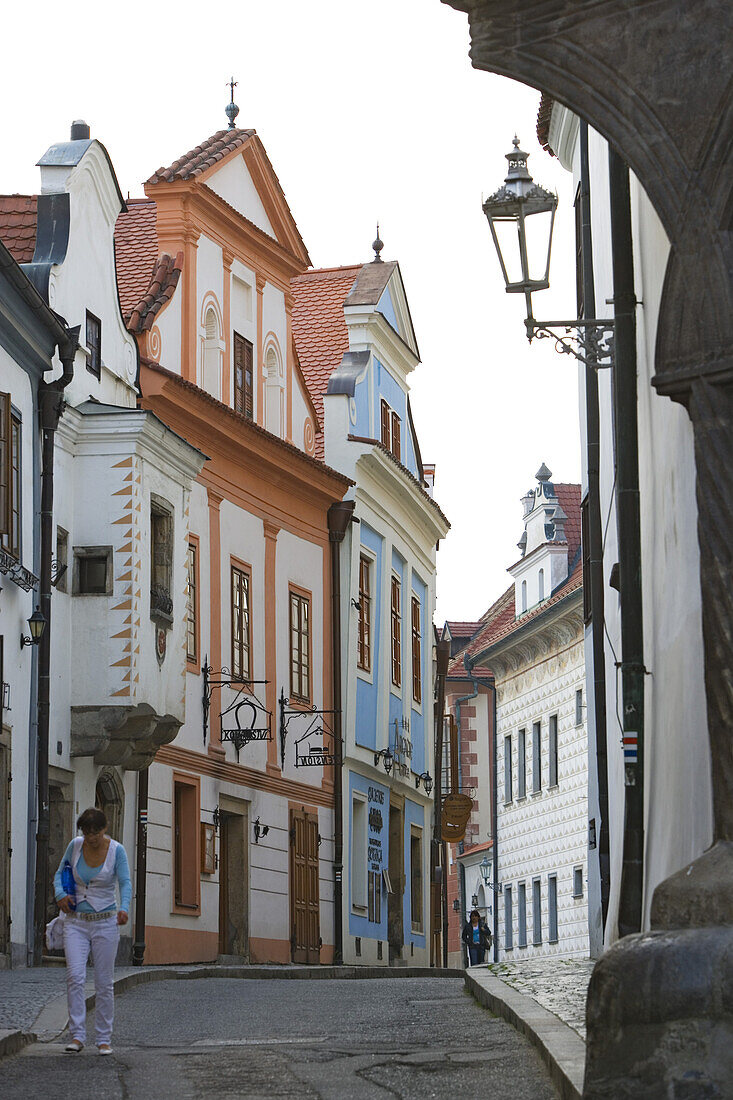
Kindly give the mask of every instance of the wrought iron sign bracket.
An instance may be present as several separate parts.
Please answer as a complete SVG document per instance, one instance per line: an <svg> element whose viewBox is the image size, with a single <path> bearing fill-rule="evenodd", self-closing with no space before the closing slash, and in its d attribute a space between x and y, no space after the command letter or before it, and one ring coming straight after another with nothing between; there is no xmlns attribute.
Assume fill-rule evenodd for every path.
<svg viewBox="0 0 733 1100"><path fill-rule="evenodd" d="M584 364L596 370L614 367L614 336L615 324L613 319L600 319L596 318L541 322L529 317L525 321L528 339L552 339L555 343L555 350L560 354L571 355Z"/></svg>
<svg viewBox="0 0 733 1100"><path fill-rule="evenodd" d="M227 667L217 671L206 661L202 667L203 683L202 701L203 721L203 741L206 745L212 693L226 686L236 693L231 703L220 712L220 734L222 742L230 742L234 745L238 760L241 749L253 741L272 741L271 714L260 701L254 691L256 686L266 686L269 681L246 679L233 676ZM235 726L224 726L225 715L232 715Z"/></svg>
<svg viewBox="0 0 733 1100"><path fill-rule="evenodd" d="M280 744L281 768L285 766L285 754L290 722L297 717L306 720L306 729L294 742L295 750L295 768L336 766L337 758L337 740L333 726L333 717L341 712L335 710L304 706L293 707L281 688L280 700ZM301 747L307 742L305 752ZM315 739L318 743L312 744Z"/></svg>

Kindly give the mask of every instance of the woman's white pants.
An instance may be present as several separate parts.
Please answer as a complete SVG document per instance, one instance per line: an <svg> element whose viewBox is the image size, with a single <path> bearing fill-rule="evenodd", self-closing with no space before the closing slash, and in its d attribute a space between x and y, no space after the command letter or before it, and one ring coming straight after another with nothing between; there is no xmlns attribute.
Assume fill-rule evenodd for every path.
<svg viewBox="0 0 733 1100"><path fill-rule="evenodd" d="M107 919L96 921L86 921L70 916L64 923L64 945L67 967L67 988L70 1038L86 1043L86 1007L84 990L86 979L86 967L91 947L93 957L95 994L95 1040L97 1045L111 1042L114 1013L114 966L120 934L115 912Z"/></svg>

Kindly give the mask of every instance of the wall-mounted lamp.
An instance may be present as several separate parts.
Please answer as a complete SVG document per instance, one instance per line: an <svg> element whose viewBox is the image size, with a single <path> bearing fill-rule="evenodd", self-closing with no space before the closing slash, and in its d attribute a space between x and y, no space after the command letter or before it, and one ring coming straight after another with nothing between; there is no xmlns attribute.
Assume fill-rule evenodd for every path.
<svg viewBox="0 0 733 1100"><path fill-rule="evenodd" d="M221 814L219 805L217 804L212 813L212 819L216 833L218 833L221 822Z"/></svg>
<svg viewBox="0 0 733 1100"><path fill-rule="evenodd" d="M453 902L453 911L457 913L458 912L459 912L461 907L460 902L460 901L457 897Z"/></svg>
<svg viewBox="0 0 733 1100"><path fill-rule="evenodd" d="M260 824L259 816L253 823L254 833L254 840L255 844L258 844L260 838L263 838L267 836L269 832L269 826Z"/></svg>
<svg viewBox="0 0 733 1100"><path fill-rule="evenodd" d="M487 856L484 857L479 866L479 867L484 884L486 888L500 894L503 894L503 888L501 884L495 884L490 881L491 864Z"/></svg>
<svg viewBox="0 0 733 1100"><path fill-rule="evenodd" d="M472 897L472 908L476 909L477 908L478 908L479 903L479 899L477 894L473 894Z"/></svg>
<svg viewBox="0 0 733 1100"><path fill-rule="evenodd" d="M359 600L352 598L351 601L351 605L359 612L361 612L361 604Z"/></svg>
<svg viewBox="0 0 733 1100"><path fill-rule="evenodd" d="M27 620L30 632L30 636L25 636L21 633L20 643L21 649L25 646L34 645L38 645L43 634L46 624L46 618L37 606L35 610Z"/></svg>
<svg viewBox="0 0 733 1100"><path fill-rule="evenodd" d="M394 762L394 757L389 747L375 752L374 757L374 767L378 766L381 757L384 769L387 775L389 775L392 769Z"/></svg>
<svg viewBox="0 0 733 1100"><path fill-rule="evenodd" d="M553 229L558 200L556 195L544 189L533 181L527 167L528 154L519 148L519 140L515 135L512 152L506 154L508 172L503 185L482 204L487 219L505 283L506 293L524 293L527 311L525 325L529 342L535 337L554 339L557 352L572 355L582 362L594 367L613 366L614 319L578 318L566 321L539 322L534 319L532 308L532 292L549 288L549 271Z"/></svg>
<svg viewBox="0 0 733 1100"><path fill-rule="evenodd" d="M415 777L415 786L418 790L422 781L426 794L429 796L432 790L434 782L428 771L421 774Z"/></svg>

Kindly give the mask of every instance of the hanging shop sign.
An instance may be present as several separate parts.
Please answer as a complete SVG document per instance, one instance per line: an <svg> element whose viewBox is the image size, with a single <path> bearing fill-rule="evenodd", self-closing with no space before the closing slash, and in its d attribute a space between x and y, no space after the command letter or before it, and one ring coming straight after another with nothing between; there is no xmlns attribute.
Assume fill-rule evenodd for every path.
<svg viewBox="0 0 733 1100"><path fill-rule="evenodd" d="M321 710L314 708L292 707L281 689L280 702L280 734L281 766L284 767L287 738L292 722L294 731L300 734L294 741L295 757L294 762L295 768L337 766L337 749L341 750L341 743L336 737L333 726L335 716L341 712L330 710Z"/></svg>
<svg viewBox="0 0 733 1100"><path fill-rule="evenodd" d="M443 801L441 812L441 838L446 841L458 842L464 838L467 823L473 808L473 800L464 793L449 793Z"/></svg>
<svg viewBox="0 0 733 1100"><path fill-rule="evenodd" d="M235 746L238 760L240 751L253 741L272 741L272 714L260 701L255 692L255 687L267 685L267 681L245 680L233 677L229 669L225 667L218 672L206 663L202 666L203 682L203 740L206 745L212 694L216 690L227 688L234 692L234 698L219 714L221 743L230 742Z"/></svg>

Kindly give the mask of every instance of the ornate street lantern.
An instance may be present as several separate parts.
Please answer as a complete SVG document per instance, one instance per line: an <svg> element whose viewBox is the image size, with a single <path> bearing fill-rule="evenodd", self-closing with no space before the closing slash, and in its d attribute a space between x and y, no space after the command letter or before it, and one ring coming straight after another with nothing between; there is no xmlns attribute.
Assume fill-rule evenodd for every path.
<svg viewBox="0 0 733 1100"><path fill-rule="evenodd" d="M28 619L28 624L30 632L30 636L25 636L21 634L20 644L22 648L27 645L38 645L44 632L47 620L38 606L34 611Z"/></svg>
<svg viewBox="0 0 733 1100"><path fill-rule="evenodd" d="M485 200L482 207L487 219L505 283L506 293L524 293L527 314L525 325L529 342L534 338L552 338L559 353L573 355L582 362L594 367L613 365L613 319L582 318L565 321L538 322L533 318L532 293L549 288L549 272L554 221L558 202L557 196L534 182L527 168L528 154L519 148L519 140L515 135L512 152L506 154L508 172L503 185Z"/></svg>

